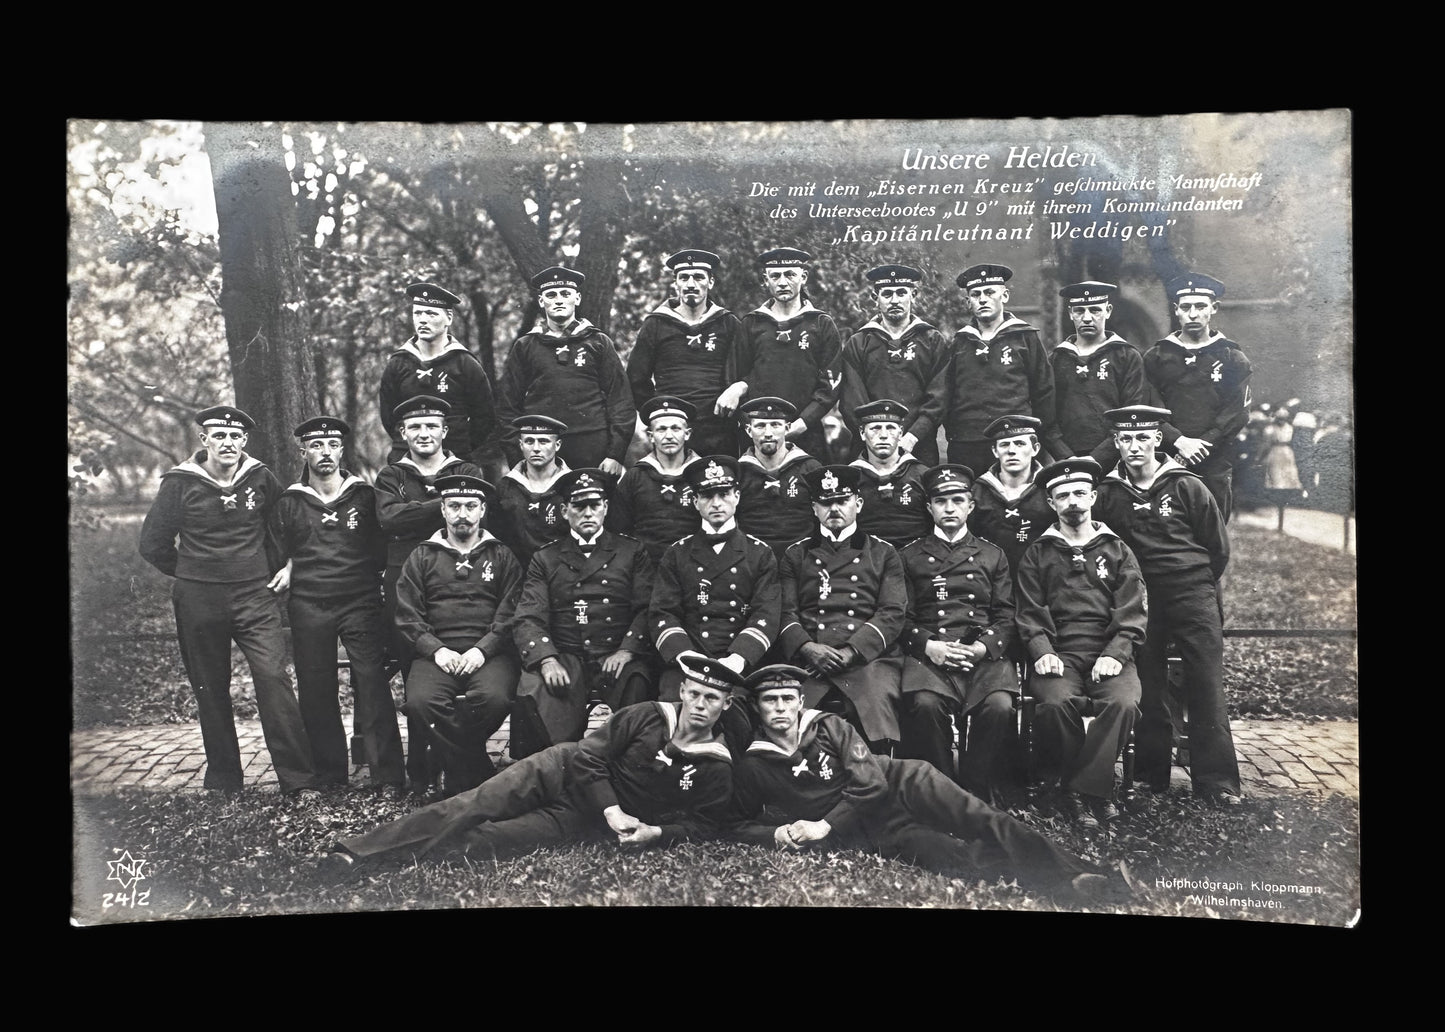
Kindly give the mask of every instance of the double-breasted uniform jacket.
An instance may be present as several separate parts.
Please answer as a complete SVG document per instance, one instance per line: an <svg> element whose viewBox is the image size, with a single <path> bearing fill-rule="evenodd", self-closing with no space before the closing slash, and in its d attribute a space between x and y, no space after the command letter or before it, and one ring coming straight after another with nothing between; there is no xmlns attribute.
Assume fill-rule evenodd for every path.
<svg viewBox="0 0 1445 1032"><path fill-rule="evenodd" d="M510 648L514 613L522 586L523 572L511 552L488 531L483 530L477 543L464 554L453 546L441 530L415 548L405 561L397 587L397 622L401 633L418 655L429 658L444 646L462 653L475 646L490 660Z"/></svg>
<svg viewBox="0 0 1445 1032"><path fill-rule="evenodd" d="M377 474L375 485L377 519L387 541L386 566L398 570L416 546L444 527L440 498L433 484L437 477L461 474L483 477L482 470L473 463L449 453L435 474L424 474L409 456L384 468Z"/></svg>
<svg viewBox="0 0 1445 1032"><path fill-rule="evenodd" d="M732 382L726 379L729 361L740 322L739 317L712 302L697 322L686 322L675 299L657 307L644 319L627 364L627 373L635 403L640 409L656 395L676 396L694 406L700 418L711 418L719 394Z"/></svg>
<svg viewBox="0 0 1445 1032"><path fill-rule="evenodd" d="M646 623L653 585L653 564L637 539L602 530L589 556L571 533L546 544L533 555L517 606L514 636L524 669L536 670L544 659L563 653L597 660L620 650L642 654L652 651Z"/></svg>
<svg viewBox="0 0 1445 1032"><path fill-rule="evenodd" d="M795 445L790 445L784 461L777 469L767 470L751 450L739 458L739 485L740 497L735 519L745 531L766 541L779 556L788 545L807 535L815 526L811 498L804 476L823 465L820 461Z"/></svg>
<svg viewBox="0 0 1445 1032"><path fill-rule="evenodd" d="M417 395L430 395L447 401L452 408L446 419L448 448L469 461L478 462L482 451L496 429L496 413L491 382L481 363L461 342L448 335L447 345L440 354L430 359L422 357L414 336L394 352L383 372L379 390L379 408L382 426L386 428L392 441L392 454L400 458L408 451L392 416L396 406Z"/></svg>
<svg viewBox="0 0 1445 1032"><path fill-rule="evenodd" d="M627 533L642 542L650 558L656 561L671 544L699 528L701 519L695 504L695 494L686 478L686 468L700 457L688 452L682 469L675 473L663 472L652 454L645 455L630 469L623 474L609 502L605 523L608 530Z"/></svg>
<svg viewBox="0 0 1445 1032"><path fill-rule="evenodd" d="M1111 331L1103 342L1086 357L1079 354L1076 335L1072 335L1056 347L1051 358L1055 389L1058 439L1043 444L1056 457L1091 456L1107 469L1118 460L1111 424L1104 414L1107 410L1146 403L1143 358L1135 347Z"/></svg>
<svg viewBox="0 0 1445 1032"><path fill-rule="evenodd" d="M932 640L957 641L972 637L986 648L985 662L1005 662L1015 634L1015 593L1009 566L1002 549L969 531L952 545L933 531L904 547L899 554L905 573L908 604L906 627L901 639L904 651L918 663L906 666L903 691L929 690L961 703L965 711L976 705L989 692L1001 686L992 679L942 669L926 659L925 646Z"/></svg>
<svg viewBox="0 0 1445 1032"><path fill-rule="evenodd" d="M953 354L949 377L950 408L945 421L949 441L984 441L984 430L995 419L1006 414L1027 414L1043 421L1039 439L1046 444L1055 437L1055 391L1052 366L1035 328L1007 311L998 332L984 341L976 324L967 325L958 330L952 341Z"/></svg>
<svg viewBox="0 0 1445 1032"><path fill-rule="evenodd" d="M1029 473L1029 483L1020 494L1010 499L1000 478L997 465L977 478L973 488L975 507L968 521L969 529L978 537L999 546L1007 557L1010 569L1015 574L1026 549L1057 521L1057 516L1048 503L1047 492L1034 481L1041 467L1036 461Z"/></svg>
<svg viewBox="0 0 1445 1032"><path fill-rule="evenodd" d="M863 457L850 463L862 472L858 489L864 503L858 517L859 529L885 540L897 549L930 530L933 525L921 479L928 466L910 455L906 455L889 474L883 475Z"/></svg>
<svg viewBox="0 0 1445 1032"><path fill-rule="evenodd" d="M778 643L783 661L794 662L802 646L811 641L837 648L852 646L860 664L824 679L813 678L803 687L806 704L817 705L832 684L844 693L854 705L869 740L898 739L897 705L900 671L895 645L903 628L907 599L899 555L891 545L856 528L852 534L838 543L825 539L820 530L788 547L781 563L783 627Z"/></svg>
<svg viewBox="0 0 1445 1032"><path fill-rule="evenodd" d="M693 650L717 659L733 653L742 656L750 667L759 662L775 640L780 627L781 595L777 558L769 545L735 527L717 536L701 531L683 538L665 551L657 568L649 615L649 628L662 661L670 667L682 651Z"/></svg>
<svg viewBox="0 0 1445 1032"><path fill-rule="evenodd" d="M513 552L525 570L537 549L548 542L567 534L569 526L565 516L565 503L555 488L556 480L571 470L565 462L559 460L546 487L535 492L525 476L521 462L498 481L495 501L489 507L488 526Z"/></svg>
<svg viewBox="0 0 1445 1032"><path fill-rule="evenodd" d="M915 318L897 339L891 336L885 326L876 320L869 320L843 346L843 377L839 408L845 424L853 435L855 448L861 445L861 433L853 413L856 408L873 400L888 399L899 401L908 408L909 414L902 427L903 434L913 433L920 442L934 439L948 407L948 376L951 348L943 333L925 321Z"/></svg>
<svg viewBox="0 0 1445 1032"><path fill-rule="evenodd" d="M1126 664L1134 660L1134 648L1144 640L1146 622L1144 585L1138 562L1130 548L1105 524L1093 522L1094 536L1082 546L1069 542L1055 525L1025 552L1018 574L1017 629L1031 663L1048 654L1074 656L1087 665L1104 655Z"/></svg>
<svg viewBox="0 0 1445 1032"><path fill-rule="evenodd" d="M498 419L504 429L504 440L514 451L517 431L510 425L518 416L540 414L561 421L568 427L568 436L606 432L605 456L621 462L631 441L637 414L626 374L612 340L585 319L574 319L560 335L547 332L545 320L514 342L502 373L498 396Z"/></svg>
<svg viewBox="0 0 1445 1032"><path fill-rule="evenodd" d="M779 396L794 405L800 418L811 428L820 428L822 420L835 403L842 379L840 334L832 317L804 301L800 311L784 320L778 317L770 301L743 316L729 367L728 383L743 381L749 385L749 396Z"/></svg>
<svg viewBox="0 0 1445 1032"><path fill-rule="evenodd" d="M1186 347L1176 333L1157 342L1143 356L1147 403L1170 409L1172 418L1163 427L1164 446L1171 450L1180 435L1200 438L1212 444L1209 456L1195 468L1202 474L1225 471L1232 466L1235 438L1247 426L1252 365L1238 344L1215 332L1207 343L1197 348Z"/></svg>

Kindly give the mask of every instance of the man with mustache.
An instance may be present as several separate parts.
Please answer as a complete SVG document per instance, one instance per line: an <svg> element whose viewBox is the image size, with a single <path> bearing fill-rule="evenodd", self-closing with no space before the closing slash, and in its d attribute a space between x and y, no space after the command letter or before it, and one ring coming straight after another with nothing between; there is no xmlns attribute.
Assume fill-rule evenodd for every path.
<svg viewBox="0 0 1445 1032"><path fill-rule="evenodd" d="M1120 815L1113 801L1114 765L1135 722L1141 690L1134 656L1145 635L1144 585L1138 562L1129 547L1104 524L1091 519L1102 468L1090 458L1074 457L1045 467L1037 477L1059 519L1023 555L1018 573L1017 628L1030 668L1029 686L1036 701L1033 729L1036 768L1045 782L1060 784L1064 809L1094 827ZM1084 716L1095 718L1085 732ZM1080 796L1088 806L1080 813Z"/></svg>
<svg viewBox="0 0 1445 1032"><path fill-rule="evenodd" d="M244 451L254 420L235 406L216 406L197 412L201 450L163 475L160 489L142 526L138 552L163 574L175 578L172 593L182 659L196 700L207 763L204 784L207 789L229 793L240 792L244 780L230 694L232 640L240 647L250 667L267 747L282 793L307 799L318 795L312 753L299 706L286 672L286 645L275 589L283 580L282 564L268 517L281 495L281 485L267 467Z"/></svg>
<svg viewBox="0 0 1445 1032"><path fill-rule="evenodd" d="M392 417L397 405L416 395L436 396L450 403L447 421L451 449L460 456L479 465L483 463L486 446L495 429L496 419L491 380L478 359L449 332L462 299L434 283L419 282L408 285L404 296L410 304L414 335L393 354L382 374L379 391L379 410L382 423L390 433L392 445L387 461L392 464L406 455L409 447Z"/></svg>
<svg viewBox="0 0 1445 1032"><path fill-rule="evenodd" d="M301 480L285 490L275 511L277 537L286 563L277 591L289 588L288 602L299 702L319 779L326 785L348 784L347 745L338 700L337 642L345 647L354 702L353 724L370 769L371 785L389 796L399 796L404 786L403 750L385 664L387 635L382 598L382 573L386 559L386 543L377 521L374 488L341 466L349 425L336 417L318 416L299 425L294 431L305 465Z"/></svg>
<svg viewBox="0 0 1445 1032"><path fill-rule="evenodd" d="M786 400L797 412L785 429L786 438L816 457L827 454L823 420L835 403L842 378L840 334L832 317L813 306L806 293L811 255L799 249L781 246L757 256L769 300L744 316L729 368L730 385L718 399L714 409L720 417L730 417L744 400L764 392Z"/></svg>
<svg viewBox="0 0 1445 1032"><path fill-rule="evenodd" d="M711 299L721 261L718 254L690 247L667 257L664 264L672 271L675 295L645 317L626 367L635 405L643 412L654 397L662 395L678 398L691 406L695 414L690 420L691 448L699 454L738 454L739 444L736 425L730 416L715 411L719 396L728 385L727 368L741 320Z"/></svg>
<svg viewBox="0 0 1445 1032"><path fill-rule="evenodd" d="M937 431L945 416L951 348L941 331L915 315L914 308L923 275L918 268L888 263L865 273L874 293L878 313L844 344L840 411L853 437L853 449L867 456L867 449L856 413L860 406L882 399L891 399L902 405L906 413L897 450L912 455L926 467L938 464Z"/></svg>
<svg viewBox="0 0 1445 1032"><path fill-rule="evenodd" d="M1042 421L1040 437L1046 448L1055 438L1055 389L1052 366L1036 329L1007 310L1013 270L999 263L986 263L970 267L957 277L957 284L966 292L974 317L954 335L949 388L949 412L945 422L948 441L948 462L964 464L975 470L987 469L993 460L992 447L985 431L990 422L1007 413L1030 415Z"/></svg>
<svg viewBox="0 0 1445 1032"><path fill-rule="evenodd" d="M1203 479L1227 524L1232 513L1233 491L1232 473L1233 443L1248 421L1252 367L1239 345L1211 327L1226 288L1218 279L1199 273L1185 273L1170 281L1167 288L1179 329L1150 348L1143 357L1148 404L1169 409L1172 415L1162 428L1164 450L1176 456L1180 464Z"/></svg>
<svg viewBox="0 0 1445 1032"><path fill-rule="evenodd" d="M586 277L576 270L555 266L540 271L529 281L542 313L536 325L513 344L502 372L497 414L506 434L503 441L509 463L516 464L521 459L514 420L523 415L544 415L567 426L559 455L571 469L598 467L616 479L624 472L622 461L634 435L636 412L627 376L612 340L585 319L575 316Z"/></svg>
<svg viewBox="0 0 1445 1032"><path fill-rule="evenodd" d="M458 474L438 477L435 483L446 527L418 545L406 560L397 587L397 624L416 656L407 683L407 716L430 728L443 771L443 790L448 797L469 790L493 775L496 769L486 750L488 739L508 717L518 678L518 665L510 638L516 604L524 574L511 552L483 527L488 501L495 489L480 477Z"/></svg>

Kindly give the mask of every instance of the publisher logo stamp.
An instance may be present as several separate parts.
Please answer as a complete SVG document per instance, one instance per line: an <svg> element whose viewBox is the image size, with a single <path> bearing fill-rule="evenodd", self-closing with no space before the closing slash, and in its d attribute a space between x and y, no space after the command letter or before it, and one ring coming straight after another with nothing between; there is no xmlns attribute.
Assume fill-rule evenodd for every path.
<svg viewBox="0 0 1445 1032"><path fill-rule="evenodd" d="M102 907L106 910L116 907L132 908L149 905L150 888L142 888L139 883L148 879L145 871L147 860L135 857L126 848L117 859L106 861L108 867L107 882L118 882L119 891L103 893Z"/></svg>

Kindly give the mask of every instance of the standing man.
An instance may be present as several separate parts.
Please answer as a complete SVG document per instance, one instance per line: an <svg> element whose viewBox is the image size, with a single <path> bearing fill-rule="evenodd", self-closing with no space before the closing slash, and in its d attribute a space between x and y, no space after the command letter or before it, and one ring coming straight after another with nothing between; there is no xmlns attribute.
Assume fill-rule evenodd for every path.
<svg viewBox="0 0 1445 1032"><path fill-rule="evenodd" d="M854 424L862 435L863 454L850 464L860 472L859 490L864 503L859 515L859 525L865 533L873 534L898 549L932 528L921 479L928 467L899 445L909 418L909 410L900 402L886 398L860 406L853 411Z"/></svg>
<svg viewBox="0 0 1445 1032"><path fill-rule="evenodd" d="M806 475L817 526L812 535L787 547L780 568L783 628L779 640L779 654L812 672L803 690L807 704L845 715L858 728L875 752L887 753L899 736L898 706L901 663L895 644L903 628L907 597L899 555L889 544L860 530L857 521L863 502L859 490L860 471L850 466L824 466Z"/></svg>
<svg viewBox="0 0 1445 1032"><path fill-rule="evenodd" d="M770 296L763 305L743 317L729 372L730 385L717 400L716 411L719 416L731 416L745 398L766 390L790 403L796 414L786 428L786 436L815 456L827 454L823 420L834 405L842 378L840 336L833 318L812 306L805 293L811 255L799 249L782 247L766 252L757 257L763 271L763 283Z"/></svg>
<svg viewBox="0 0 1445 1032"><path fill-rule="evenodd" d="M1056 395L1058 438L1047 443L1050 452L1057 456L1091 456L1102 466L1113 466L1118 460L1106 411L1145 402L1145 381L1142 355L1129 343L1107 328L1118 286L1093 280L1068 285L1059 292L1076 331L1056 347L1051 358Z"/></svg>
<svg viewBox="0 0 1445 1032"><path fill-rule="evenodd" d="M738 818L730 833L740 841L797 852L813 846L860 849L949 874L1014 878L1051 892L1095 899L1113 887L1122 897L1128 888L1042 835L956 786L933 767L921 761L872 756L847 720L805 706L806 670L776 664L757 671L746 682L760 713L760 726L750 747L735 759L735 808Z"/></svg>
<svg viewBox="0 0 1445 1032"><path fill-rule="evenodd" d="M196 699L207 762L204 784L207 789L238 793L244 781L230 695L232 639L242 649L251 671L266 743L282 792L308 798L317 795L313 760L300 709L285 670L286 649L278 605L272 592L284 579L268 517L282 490L271 470L244 451L254 419L234 406L216 406L197 413L201 450L163 475L160 490L142 526L138 551L149 563L174 580L172 593L182 659Z"/></svg>
<svg viewBox="0 0 1445 1032"><path fill-rule="evenodd" d="M607 529L633 535L641 542L655 563L668 546L698 529L699 521L694 495L686 474L688 467L699 458L688 444L694 432L691 426L695 411L692 405L682 399L665 395L657 395L641 406L651 450L623 475L609 504L607 518Z"/></svg>
<svg viewBox="0 0 1445 1032"><path fill-rule="evenodd" d="M683 657L682 702L648 702L621 710L581 742L561 743L513 764L476 790L423 808L365 834L341 839L319 865L324 878L342 881L379 862L456 854L487 860L510 857L542 847L599 841L613 841L623 850L713 838L729 815L732 788L732 759L716 726L743 680L717 661L694 655Z"/></svg>
<svg viewBox="0 0 1445 1032"><path fill-rule="evenodd" d="M1142 692L1136 751L1137 777L1156 793L1167 792L1171 767L1174 704L1167 680L1168 647L1172 641L1182 660L1182 688L1189 721L1190 772L1195 794L1230 806L1240 801L1240 779L1223 686L1223 635L1218 582L1229 562L1229 540L1221 512L1201 478L1167 457L1158 457L1170 411L1143 405L1109 411L1121 462L1100 484L1098 511L1102 521L1120 535L1138 559L1149 597L1145 640L1137 655Z"/></svg>
<svg viewBox="0 0 1445 1032"><path fill-rule="evenodd" d="M924 479L934 530L906 546L900 553L907 591L908 608L902 640L905 653L902 676L903 712L900 756L925 760L952 777L953 717L959 717L958 781L964 788L986 800L999 801L1006 746L1014 723L1014 700L1020 690L1010 651L1014 636L1014 590L1007 561L1001 548L970 533L968 518L973 509L973 473L967 467L951 463L929 470Z"/></svg>
<svg viewBox="0 0 1445 1032"><path fill-rule="evenodd" d="M913 314L922 275L921 270L893 263L869 270L866 274L874 293L878 314L848 339L843 349L843 375L840 411L853 437L853 450L858 451L862 435L856 412L861 407L880 399L895 399L906 411L898 450L912 454L926 467L938 464L937 432L947 408L950 347L942 332ZM862 442L863 456L867 455L867 446Z"/></svg>
<svg viewBox="0 0 1445 1032"><path fill-rule="evenodd" d="M613 342L587 320L575 317L585 279L582 273L554 265L535 275L529 283L536 294L542 315L535 328L515 341L505 363L499 395L498 416L505 426L523 414L539 414L560 421L569 428L562 441L561 456L571 468L597 467L617 479L624 471L622 460L632 439L637 414L626 375ZM505 440L508 461L515 463L520 457L514 427Z"/></svg>
<svg viewBox="0 0 1445 1032"><path fill-rule="evenodd" d="M299 425L294 431L305 464L302 479L284 492L275 510L277 536L286 565L277 591L290 587L288 604L300 708L312 749L316 771L321 783L345 786L348 781L347 744L338 701L337 642L347 650L354 702L353 725L365 751L373 787L398 797L404 787L403 750L385 666L388 630L384 617L382 573L388 548L377 521L374 488L341 467L349 425L336 417L318 416Z"/></svg>
<svg viewBox="0 0 1445 1032"><path fill-rule="evenodd" d="M518 667L510 642L513 614L522 585L523 574L513 555L482 526L492 486L480 477L458 474L436 479L446 528L419 544L406 561L398 584L397 623L416 656L407 683L406 713L429 730L443 769L445 794L451 796L475 787L496 772L485 745L507 717L518 679Z"/></svg>
<svg viewBox="0 0 1445 1032"><path fill-rule="evenodd" d="M502 477L491 512L491 530L508 546L525 570L536 550L546 543L567 533L564 502L557 489L557 481L571 469L560 456L561 443L567 428L563 423L538 414L528 414L511 421L523 459Z"/></svg>
<svg viewBox="0 0 1445 1032"><path fill-rule="evenodd" d="M450 403L432 396L419 395L402 402L393 411L391 424L398 428L408 454L377 473L375 484L377 517L387 543L386 566L383 577L385 600L384 620L390 639L389 653L406 681L413 659L412 648L397 624L397 586L404 563L415 547L444 527L441 499L434 482L440 477L458 474L481 477L481 468L450 453L444 446L449 434L446 419L450 412ZM414 791L425 792L441 773L429 760L431 736L425 723L415 722L408 714L407 769Z"/></svg>
<svg viewBox="0 0 1445 1032"><path fill-rule="evenodd" d="M496 419L491 382L480 361L449 332L460 298L433 283L419 282L406 287L415 334L393 354L383 372L379 390L379 412L382 425L389 428L392 444L387 463L395 463L407 454L407 445L392 419L396 407L409 398L423 394L438 397L450 403L447 419L450 446L458 455L480 466L485 448L495 428Z"/></svg>
<svg viewBox="0 0 1445 1032"><path fill-rule="evenodd" d="M1102 468L1090 458L1071 458L1045 468L1038 478L1059 518L1024 555L1019 571L1018 632L1030 662L1030 689L1037 702L1033 726L1035 761L1045 780L1061 784L1067 811L1078 812L1079 796L1088 803L1080 817L1086 824L1097 825L1120 815L1113 801L1114 767L1134 724L1141 692L1134 651L1143 642L1146 625L1143 580L1134 553L1107 526L1091 519ZM1095 718L1085 732L1086 715Z"/></svg>
<svg viewBox="0 0 1445 1032"><path fill-rule="evenodd" d="M765 540L780 558L789 544L809 534L815 524L806 482L807 474L822 467L820 461L786 438L787 428L794 419L797 410L783 398L759 397L744 403L738 410L744 421L744 431L753 444L739 460L741 498L737 511L738 522L744 531Z"/></svg>
<svg viewBox="0 0 1445 1032"><path fill-rule="evenodd" d="M1233 509L1232 462L1235 439L1248 423L1252 366L1238 345L1210 327L1225 291L1222 282L1203 274L1187 273L1171 281L1167 288L1180 329L1149 348L1143 359L1149 405L1167 407L1173 415L1162 428L1164 446L1182 465L1198 474L1207 486L1227 524Z"/></svg>
<svg viewBox="0 0 1445 1032"><path fill-rule="evenodd" d="M700 454L737 454L739 441L733 419L716 411L719 396L728 385L727 368L740 322L737 316L713 302L711 296L720 262L718 255L702 249L686 249L669 256L664 263L673 272L675 296L645 317L626 367L634 401L641 412L656 395L669 395L687 403L695 411L690 420L693 436L692 447Z"/></svg>
<svg viewBox="0 0 1445 1032"><path fill-rule="evenodd" d="M1039 463L1041 420L1027 415L1009 414L994 420L986 429L996 461L973 485L974 510L968 521L974 535L1001 547L1016 581L1018 567L1025 551L1056 519L1045 492L1035 479L1041 467Z"/></svg>
<svg viewBox="0 0 1445 1032"><path fill-rule="evenodd" d="M615 710L653 697L656 674L646 622L653 586L653 564L637 539L603 529L613 480L597 468L573 470L559 478L558 489L570 533L541 547L532 557L517 608L513 635L523 667L509 750L514 759L562 741L578 741L586 730L586 703L598 697Z"/></svg>
<svg viewBox="0 0 1445 1032"><path fill-rule="evenodd" d="M980 264L963 271L955 282L967 292L974 319L955 333L949 390L950 408L946 422L949 462L964 464L975 470L987 468L992 460L992 448L985 429L1001 415L1012 413L1031 415L1041 421L1043 442L1054 440L1055 399L1052 366L1035 329L1005 309L1011 295L1006 285L1014 271L1000 264Z"/></svg>

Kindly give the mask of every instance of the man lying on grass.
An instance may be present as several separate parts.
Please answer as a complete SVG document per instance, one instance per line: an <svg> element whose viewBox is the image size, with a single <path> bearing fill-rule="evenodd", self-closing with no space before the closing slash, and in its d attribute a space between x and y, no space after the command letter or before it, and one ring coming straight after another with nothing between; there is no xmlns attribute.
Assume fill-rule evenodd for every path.
<svg viewBox="0 0 1445 1032"><path fill-rule="evenodd" d="M1111 878L1086 861L967 792L927 761L874 756L854 728L840 716L803 708L801 690L808 673L794 666L776 665L760 668L746 680L760 714L760 725L748 750L734 759L735 802L739 819L731 831L741 841L799 852L815 843L828 848L857 848L945 873L971 876L1011 876L1046 891L1095 898L1111 888ZM1116 888L1129 891L1121 879Z"/></svg>
<svg viewBox="0 0 1445 1032"><path fill-rule="evenodd" d="M321 875L331 880L348 877L374 862L462 854L485 859L518 855L540 847L614 839L622 849L711 837L727 814L732 785L731 758L716 725L743 680L719 661L687 651L677 658L684 674L678 703L650 702L624 707L581 742L559 743L516 762L476 788L421 809L360 836L341 838L320 864Z"/></svg>

